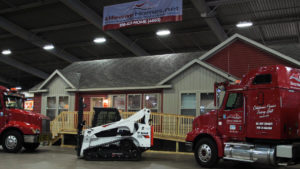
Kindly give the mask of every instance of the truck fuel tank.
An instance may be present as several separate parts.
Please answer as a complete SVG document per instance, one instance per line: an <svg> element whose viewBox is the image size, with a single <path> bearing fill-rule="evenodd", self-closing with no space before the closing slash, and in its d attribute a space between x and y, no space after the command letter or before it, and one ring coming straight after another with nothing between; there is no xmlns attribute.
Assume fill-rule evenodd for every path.
<svg viewBox="0 0 300 169"><path fill-rule="evenodd" d="M245 143L225 143L224 156L225 154L224 159L237 161L250 162L264 163L265 164L274 165L276 164L275 159L275 147L272 147L268 145L257 145Z"/></svg>

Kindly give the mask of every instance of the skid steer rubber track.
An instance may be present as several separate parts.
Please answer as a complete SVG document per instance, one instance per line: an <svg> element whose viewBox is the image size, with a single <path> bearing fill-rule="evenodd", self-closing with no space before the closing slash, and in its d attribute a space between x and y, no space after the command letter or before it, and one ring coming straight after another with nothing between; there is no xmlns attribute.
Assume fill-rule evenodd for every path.
<svg viewBox="0 0 300 169"><path fill-rule="evenodd" d="M113 146L105 147L96 147L88 149L84 151L84 159L90 161L137 161L141 160L141 151L131 142L123 142L122 147Z"/></svg>

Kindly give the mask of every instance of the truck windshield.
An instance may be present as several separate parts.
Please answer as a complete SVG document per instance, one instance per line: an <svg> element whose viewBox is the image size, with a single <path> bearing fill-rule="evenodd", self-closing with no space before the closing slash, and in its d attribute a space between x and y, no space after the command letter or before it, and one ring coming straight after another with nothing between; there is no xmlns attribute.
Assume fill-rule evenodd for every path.
<svg viewBox="0 0 300 169"><path fill-rule="evenodd" d="M4 97L5 99L5 104L6 108L22 109L23 109L23 99L21 97L11 96L6 96Z"/></svg>

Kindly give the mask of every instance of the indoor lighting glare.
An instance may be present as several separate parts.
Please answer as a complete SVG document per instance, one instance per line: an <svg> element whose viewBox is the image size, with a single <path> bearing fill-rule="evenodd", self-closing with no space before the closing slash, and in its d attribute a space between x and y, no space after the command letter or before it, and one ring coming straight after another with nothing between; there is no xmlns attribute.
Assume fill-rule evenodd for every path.
<svg viewBox="0 0 300 169"><path fill-rule="evenodd" d="M235 25L239 28L249 27L253 25L253 23L249 21L243 21L245 22L240 22Z"/></svg>
<svg viewBox="0 0 300 169"><path fill-rule="evenodd" d="M50 44L46 45L42 48L46 50L50 50L54 49L54 45Z"/></svg>
<svg viewBox="0 0 300 169"><path fill-rule="evenodd" d="M170 34L171 33L170 30L160 30L155 33L159 36L166 36Z"/></svg>
<svg viewBox="0 0 300 169"><path fill-rule="evenodd" d="M19 86L14 88L18 89L16 90L21 90L23 88Z"/></svg>
<svg viewBox="0 0 300 169"><path fill-rule="evenodd" d="M100 38L96 38L92 41L94 41L94 43L102 43L106 42L106 38L102 37L98 37Z"/></svg>
<svg viewBox="0 0 300 169"><path fill-rule="evenodd" d="M10 55L11 54L11 50L7 49L5 50L3 50L2 53L4 55Z"/></svg>

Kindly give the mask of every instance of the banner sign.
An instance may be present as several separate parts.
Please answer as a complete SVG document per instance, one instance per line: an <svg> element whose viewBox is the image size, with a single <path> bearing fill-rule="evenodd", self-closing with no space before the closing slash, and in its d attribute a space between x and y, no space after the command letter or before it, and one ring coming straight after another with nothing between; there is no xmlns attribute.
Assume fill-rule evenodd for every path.
<svg viewBox="0 0 300 169"><path fill-rule="evenodd" d="M103 30L117 29L127 27L139 25L144 25L158 23L177 21L182 21L182 0L140 0L136 1L109 6L104 6L103 21Z"/></svg>

